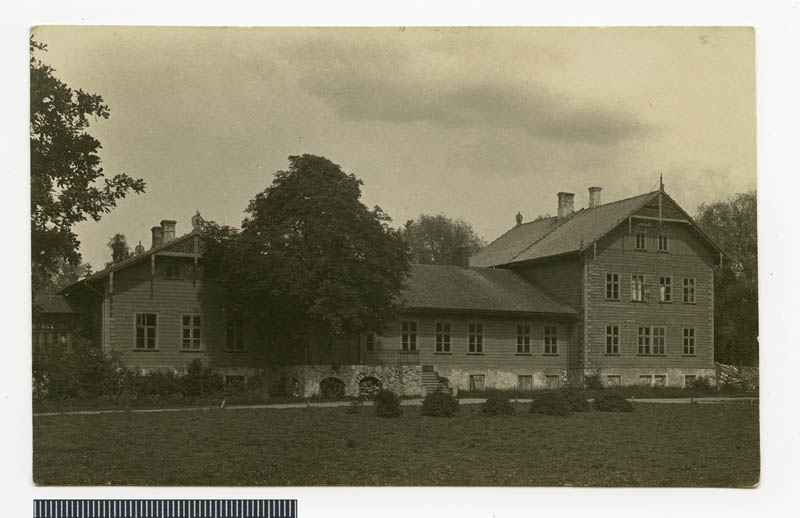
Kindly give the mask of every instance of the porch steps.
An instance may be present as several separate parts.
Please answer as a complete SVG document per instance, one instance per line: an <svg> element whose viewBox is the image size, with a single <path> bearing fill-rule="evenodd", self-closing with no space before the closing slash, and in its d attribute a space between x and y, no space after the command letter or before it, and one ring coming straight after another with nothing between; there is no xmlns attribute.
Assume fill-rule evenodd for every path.
<svg viewBox="0 0 800 518"><path fill-rule="evenodd" d="M424 371L423 369L421 381L422 381L423 395L434 393L438 390L445 393L451 393L451 388L445 383L440 382L440 379L437 372L431 371Z"/></svg>

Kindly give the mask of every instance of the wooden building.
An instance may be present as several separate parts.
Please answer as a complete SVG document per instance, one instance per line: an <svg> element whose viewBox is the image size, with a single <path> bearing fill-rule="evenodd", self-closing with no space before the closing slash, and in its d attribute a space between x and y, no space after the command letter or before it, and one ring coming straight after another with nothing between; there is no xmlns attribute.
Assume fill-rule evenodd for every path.
<svg viewBox="0 0 800 518"><path fill-rule="evenodd" d="M214 285L203 280L198 264L204 248L199 215L192 219L193 232L176 238L176 221L166 220L152 229L153 241L149 251L137 246L136 256L113 265L61 291L64 297L91 317L91 333L106 352L116 351L127 365L137 365L144 369L183 369L192 359L200 358L234 379L259 374L272 377L293 391L308 395L319 393L322 387L335 387L349 395L380 384L404 395L421 394L444 383L464 391L497 388L531 389L580 381L587 373L597 374L608 385L641 383L682 386L694 376L713 375L713 269L722 252L663 189L612 203L600 204L600 188L590 188L590 207L575 212L572 193L558 193L558 216L517 225L459 266L413 265L403 295L406 309L378 335L371 333L304 346L301 350L272 342L222 307Z"/></svg>

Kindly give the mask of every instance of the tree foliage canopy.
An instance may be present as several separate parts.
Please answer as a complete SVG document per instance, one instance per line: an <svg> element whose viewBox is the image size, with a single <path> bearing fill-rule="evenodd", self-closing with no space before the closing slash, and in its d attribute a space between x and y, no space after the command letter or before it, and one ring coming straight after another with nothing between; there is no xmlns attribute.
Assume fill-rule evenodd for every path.
<svg viewBox="0 0 800 518"><path fill-rule="evenodd" d="M131 252L125 235L117 232L109 241L107 246L110 248L112 257L112 264L120 262L131 257Z"/></svg>
<svg viewBox="0 0 800 518"><path fill-rule="evenodd" d="M378 206L370 210L360 200L362 182L326 158L311 155L289 156L290 169L276 173L273 183L251 201L241 231L206 223L205 230L210 239L202 261L206 278L217 281L224 288L228 307L245 315L249 315L274 337L285 333L292 337L318 334L339 335L370 329L377 330L392 317L398 306L398 296L409 268L406 249L397 232L388 226L389 218Z"/></svg>
<svg viewBox="0 0 800 518"><path fill-rule="evenodd" d="M411 261L420 264L458 265L458 249L466 246L471 256L486 244L474 231L471 224L461 219L452 219L442 215L428 215L422 214L415 220L409 220L400 230L400 234L411 252Z"/></svg>
<svg viewBox="0 0 800 518"><path fill-rule="evenodd" d="M720 268L715 269L715 355L718 362L740 365L758 365L758 288L757 265L757 199L755 191L738 194L726 201L700 205L695 220L724 251L728 258Z"/></svg>
<svg viewBox="0 0 800 518"><path fill-rule="evenodd" d="M87 132L91 119L108 118L110 110L99 95L73 90L53 75L54 69L34 57L34 51L46 51L46 46L30 39L30 74L31 90L30 100L31 194L31 233L33 280L34 290L47 283L47 279L56 272L61 258L76 266L80 262L79 241L72 229L75 224L90 218L97 220L114 208L118 200L125 197L129 191L140 193L144 191L145 183L123 173L105 179L98 151L102 144Z"/></svg>

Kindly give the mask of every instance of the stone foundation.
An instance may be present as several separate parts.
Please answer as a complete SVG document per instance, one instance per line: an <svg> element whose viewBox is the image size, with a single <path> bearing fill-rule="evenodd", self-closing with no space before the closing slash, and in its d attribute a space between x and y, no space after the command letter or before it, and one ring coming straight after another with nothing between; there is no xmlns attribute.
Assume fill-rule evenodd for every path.
<svg viewBox="0 0 800 518"><path fill-rule="evenodd" d="M711 386L715 386L716 374L715 369L689 368L632 368L624 369L607 368L603 369L588 369L584 372L584 376L599 375L604 386L615 386L618 380L620 386L647 384L653 386L658 386L663 382L663 386L681 388L686 387L687 376L708 377Z"/></svg>
<svg viewBox="0 0 800 518"><path fill-rule="evenodd" d="M484 390L494 389L503 390L516 390L520 388L520 381L519 376L531 376L532 389L553 388L562 387L568 384L567 370L557 368L536 370L524 369L497 369L455 368L433 367L439 376L449 379L449 386L460 391L468 391L470 387L470 375L484 375Z"/></svg>

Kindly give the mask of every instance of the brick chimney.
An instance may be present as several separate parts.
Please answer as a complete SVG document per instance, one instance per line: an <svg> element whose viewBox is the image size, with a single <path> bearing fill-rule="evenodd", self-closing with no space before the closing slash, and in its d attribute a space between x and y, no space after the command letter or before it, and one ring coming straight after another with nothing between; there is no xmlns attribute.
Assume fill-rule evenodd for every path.
<svg viewBox="0 0 800 518"><path fill-rule="evenodd" d="M155 226L151 228L152 238L152 244L151 248L153 248L163 244L164 240L163 239L162 226Z"/></svg>
<svg viewBox="0 0 800 518"><path fill-rule="evenodd" d="M595 186L593 187L589 187L589 209L594 208L601 205L601 192L602 188Z"/></svg>
<svg viewBox="0 0 800 518"><path fill-rule="evenodd" d="M558 219L563 219L570 216L574 211L574 193L560 192L557 194L558 198Z"/></svg>
<svg viewBox="0 0 800 518"><path fill-rule="evenodd" d="M470 250L469 246L462 245L456 248L456 255L455 259L456 261L456 265L463 269L469 269Z"/></svg>
<svg viewBox="0 0 800 518"><path fill-rule="evenodd" d="M162 231L163 242L166 243L175 239L176 235L176 221L172 220L162 220L160 223Z"/></svg>

